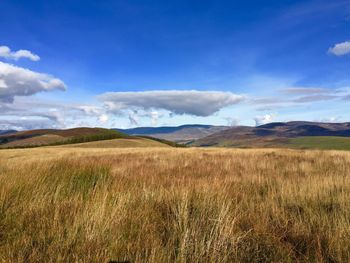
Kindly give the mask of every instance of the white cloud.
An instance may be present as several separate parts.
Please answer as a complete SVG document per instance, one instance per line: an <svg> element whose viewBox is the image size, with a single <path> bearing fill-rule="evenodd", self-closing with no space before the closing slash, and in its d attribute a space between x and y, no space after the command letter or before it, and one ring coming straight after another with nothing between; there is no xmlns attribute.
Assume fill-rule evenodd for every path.
<svg viewBox="0 0 350 263"><path fill-rule="evenodd" d="M99 117L99 122L102 124L106 123L106 121L107 123L109 119L108 115L104 114L101 114Z"/></svg>
<svg viewBox="0 0 350 263"><path fill-rule="evenodd" d="M11 129L18 130L23 130L42 129L47 128L49 127L54 128L54 123L47 119L43 119L37 118L38 119L28 118L30 119L24 118L21 118L17 119L10 119L12 120L2 119L0 121L0 130L13 130Z"/></svg>
<svg viewBox="0 0 350 263"><path fill-rule="evenodd" d="M0 91L0 102L12 103L15 96L28 96L44 91L48 91L57 89L60 90L65 90L66 88L64 82L47 74L35 72L28 69L23 68L12 65L6 63L0 62L0 82L1 86Z"/></svg>
<svg viewBox="0 0 350 263"><path fill-rule="evenodd" d="M90 115L100 115L102 110L102 109L96 106L92 105L78 105L80 106L76 106L75 108L84 112L85 114Z"/></svg>
<svg viewBox="0 0 350 263"><path fill-rule="evenodd" d="M254 120L256 124L256 126L262 125L264 124L271 123L273 120L275 116L272 114L265 114L267 115L260 116L256 116L254 119Z"/></svg>
<svg viewBox="0 0 350 263"><path fill-rule="evenodd" d="M89 116L93 116L97 117L99 124L106 124L109 120L109 116L105 113L105 109L104 108L93 105L78 105L80 106L76 106L72 107L72 109L76 109L83 112L85 115Z"/></svg>
<svg viewBox="0 0 350 263"><path fill-rule="evenodd" d="M8 59L18 60L21 58L25 58L29 59L33 61L39 61L40 59L41 58L37 55L27 50L10 51L12 50L9 47L5 46L0 46L0 57L2 57Z"/></svg>
<svg viewBox="0 0 350 263"><path fill-rule="evenodd" d="M350 53L350 41L344 41L346 42L339 43L330 48L329 48L328 52L333 54L337 56L342 56Z"/></svg>
<svg viewBox="0 0 350 263"><path fill-rule="evenodd" d="M0 79L0 89L3 88L7 88L7 86L4 80L2 79Z"/></svg>
<svg viewBox="0 0 350 263"><path fill-rule="evenodd" d="M160 116L160 115L157 111L153 111L150 113L151 119L151 123L154 127L155 126L158 124L158 120Z"/></svg>
<svg viewBox="0 0 350 263"><path fill-rule="evenodd" d="M213 114L225 107L241 102L244 98L243 96L237 95L230 92L208 91L186 90L153 90L155 91L133 92L111 92L105 93L99 96L99 99L104 102L107 109L111 112L118 113L123 110L128 109L138 109L149 110L160 109L169 111L176 114L186 114L205 117Z"/></svg>
<svg viewBox="0 0 350 263"><path fill-rule="evenodd" d="M49 103L42 103L28 99L24 103L23 100L15 100L13 104L8 104L0 103L0 129L14 129L18 130L29 129L54 128L67 128L83 126L88 126L92 127L109 125L110 120L108 115L102 109L98 114L86 112L79 108L85 106ZM92 104L91 107L95 107Z"/></svg>

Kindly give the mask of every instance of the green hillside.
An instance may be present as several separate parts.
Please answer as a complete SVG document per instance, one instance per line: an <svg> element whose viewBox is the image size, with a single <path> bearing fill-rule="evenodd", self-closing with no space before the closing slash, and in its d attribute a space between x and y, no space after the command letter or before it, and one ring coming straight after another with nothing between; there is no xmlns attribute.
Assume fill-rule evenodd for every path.
<svg viewBox="0 0 350 263"><path fill-rule="evenodd" d="M323 136L306 136L308 137L303 137L293 138L289 140L288 145L296 148L307 149L312 149L333 150L350 150L350 137L345 137Z"/></svg>

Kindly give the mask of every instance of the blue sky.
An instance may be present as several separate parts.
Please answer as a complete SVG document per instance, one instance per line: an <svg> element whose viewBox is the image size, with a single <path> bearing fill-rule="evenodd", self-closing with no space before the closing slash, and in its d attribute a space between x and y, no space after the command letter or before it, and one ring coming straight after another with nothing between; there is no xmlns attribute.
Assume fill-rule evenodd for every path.
<svg viewBox="0 0 350 263"><path fill-rule="evenodd" d="M349 107L350 101L350 2L341 0L325 1L321 0L309 1L141 1L35 1L1 0L0 24L0 128L64 128L80 126L124 127L143 126L178 125L188 123L199 123L223 125L253 125L274 121L306 120L315 121L350 121Z"/></svg>

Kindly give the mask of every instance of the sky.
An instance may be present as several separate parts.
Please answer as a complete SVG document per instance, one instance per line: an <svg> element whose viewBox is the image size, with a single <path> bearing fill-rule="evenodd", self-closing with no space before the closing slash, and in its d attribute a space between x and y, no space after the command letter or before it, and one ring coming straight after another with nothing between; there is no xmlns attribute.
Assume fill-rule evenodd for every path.
<svg viewBox="0 0 350 263"><path fill-rule="evenodd" d="M74 0L0 0L0 129L10 129L67 128L85 126L90 127L125 128L141 126L173 126L192 123L219 125L258 125L271 122L303 120L303 121L350 122L350 0L342 0L283 0L258 1L248 0L215 1L195 0L131 0L78 1Z"/></svg>

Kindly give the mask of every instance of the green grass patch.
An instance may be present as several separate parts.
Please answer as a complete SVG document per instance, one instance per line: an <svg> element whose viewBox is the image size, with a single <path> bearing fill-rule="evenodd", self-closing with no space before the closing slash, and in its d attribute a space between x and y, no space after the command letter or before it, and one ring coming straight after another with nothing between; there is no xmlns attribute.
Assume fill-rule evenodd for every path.
<svg viewBox="0 0 350 263"><path fill-rule="evenodd" d="M324 136L308 136L304 137L301 137L290 139L288 144L293 147L297 148L306 149L312 149L333 150L350 150L350 138L348 137L344 137Z"/></svg>
<svg viewBox="0 0 350 263"><path fill-rule="evenodd" d="M185 148L188 147L184 144L181 144L174 142L163 139L153 137L149 136L137 136L137 137L153 140L170 146L173 147Z"/></svg>

